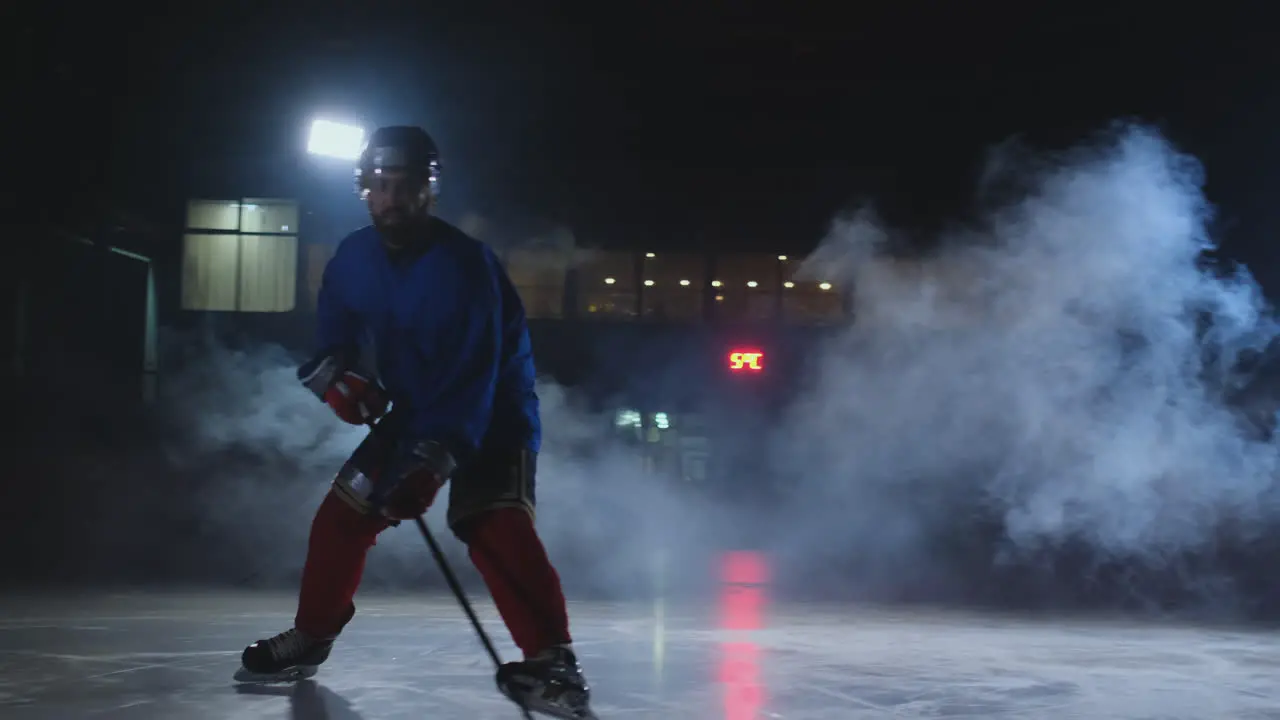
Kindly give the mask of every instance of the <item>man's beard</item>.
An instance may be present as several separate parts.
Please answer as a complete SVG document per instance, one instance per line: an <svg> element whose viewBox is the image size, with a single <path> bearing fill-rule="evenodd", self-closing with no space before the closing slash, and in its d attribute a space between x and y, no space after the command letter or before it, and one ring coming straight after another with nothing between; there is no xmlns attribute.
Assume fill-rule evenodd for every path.
<svg viewBox="0 0 1280 720"><path fill-rule="evenodd" d="M383 237L383 241L390 249L401 249L417 241L420 237L426 224L426 217L400 212L384 213L373 217L373 224Z"/></svg>

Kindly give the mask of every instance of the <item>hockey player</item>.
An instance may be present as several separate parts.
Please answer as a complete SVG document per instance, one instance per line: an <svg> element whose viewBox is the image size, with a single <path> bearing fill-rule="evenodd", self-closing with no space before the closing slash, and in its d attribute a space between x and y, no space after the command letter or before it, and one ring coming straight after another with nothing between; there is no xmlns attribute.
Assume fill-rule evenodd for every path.
<svg viewBox="0 0 1280 720"><path fill-rule="evenodd" d="M353 601L368 553L382 529L424 513L447 480L449 487L448 526L465 544L524 660L505 664L497 674L500 689L528 709L564 717L589 717L589 692L570 643L566 605L559 579L534 528L534 478L540 431L533 363L523 305L491 249L430 214L437 196L440 168L435 142L420 128L397 126L375 131L358 164L357 187L367 203L374 224L344 238L325 270L318 298L318 354L299 369L299 379L348 423L376 425L339 472L313 520L294 627L244 649L240 680L291 679L313 675L356 610ZM376 356L377 381L358 366L362 348Z"/></svg>

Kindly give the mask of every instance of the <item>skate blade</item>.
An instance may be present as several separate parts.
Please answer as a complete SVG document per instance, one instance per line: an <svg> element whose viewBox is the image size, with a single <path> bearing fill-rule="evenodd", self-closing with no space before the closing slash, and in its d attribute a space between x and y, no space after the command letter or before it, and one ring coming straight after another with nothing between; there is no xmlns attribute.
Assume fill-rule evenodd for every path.
<svg viewBox="0 0 1280 720"><path fill-rule="evenodd" d="M590 709L576 710L534 700L530 700L522 704L518 702L516 703L531 712L562 720L600 720Z"/></svg>
<svg viewBox="0 0 1280 720"><path fill-rule="evenodd" d="M527 697L517 697L503 688L502 693L516 705L527 711L563 720L600 720L590 708L574 709L546 701L539 696Z"/></svg>
<svg viewBox="0 0 1280 720"><path fill-rule="evenodd" d="M298 666L276 673L257 673L250 671L242 666L232 677L236 682L247 683L292 683L314 676L318 670L318 666Z"/></svg>

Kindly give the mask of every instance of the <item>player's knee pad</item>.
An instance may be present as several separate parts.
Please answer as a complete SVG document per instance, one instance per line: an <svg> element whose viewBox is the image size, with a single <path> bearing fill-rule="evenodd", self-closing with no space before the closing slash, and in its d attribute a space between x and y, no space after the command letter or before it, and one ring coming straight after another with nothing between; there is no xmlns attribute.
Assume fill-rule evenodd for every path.
<svg viewBox="0 0 1280 720"><path fill-rule="evenodd" d="M500 508L518 508L534 516L535 506L536 453L526 449L514 451L492 450L486 449L456 472L450 482L449 506L447 518L449 527L463 542L467 541L467 529L477 517Z"/></svg>

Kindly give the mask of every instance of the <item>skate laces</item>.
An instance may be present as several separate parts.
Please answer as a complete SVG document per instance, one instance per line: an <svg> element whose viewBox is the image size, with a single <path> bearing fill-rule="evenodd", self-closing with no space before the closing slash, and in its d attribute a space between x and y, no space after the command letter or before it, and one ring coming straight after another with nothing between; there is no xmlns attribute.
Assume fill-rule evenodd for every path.
<svg viewBox="0 0 1280 720"><path fill-rule="evenodd" d="M273 656L278 659L298 657L305 653L310 647L310 639L295 628L291 628L267 640L267 644Z"/></svg>

